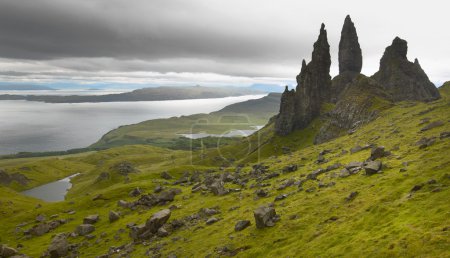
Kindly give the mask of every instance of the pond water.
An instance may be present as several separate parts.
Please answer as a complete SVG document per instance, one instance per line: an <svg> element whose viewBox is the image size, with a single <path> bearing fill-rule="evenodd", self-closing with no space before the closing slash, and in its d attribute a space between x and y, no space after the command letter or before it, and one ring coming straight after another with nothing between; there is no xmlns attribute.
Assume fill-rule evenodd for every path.
<svg viewBox="0 0 450 258"><path fill-rule="evenodd" d="M211 134L205 133L185 134L179 134L182 136L191 139L199 139L207 137L219 137L217 138L226 137L245 137L250 135L262 128L264 126L252 126L256 129L250 130L231 130L223 134Z"/></svg>
<svg viewBox="0 0 450 258"><path fill-rule="evenodd" d="M49 183L27 190L22 192L22 194L49 202L63 201L68 191L72 186L70 179L80 174L78 173L67 177L60 180Z"/></svg>

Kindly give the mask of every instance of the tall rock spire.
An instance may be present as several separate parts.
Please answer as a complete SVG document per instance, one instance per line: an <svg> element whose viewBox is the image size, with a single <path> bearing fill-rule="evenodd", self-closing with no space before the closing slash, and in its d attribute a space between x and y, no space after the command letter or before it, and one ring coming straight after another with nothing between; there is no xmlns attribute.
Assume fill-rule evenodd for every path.
<svg viewBox="0 0 450 258"><path fill-rule="evenodd" d="M439 92L423 70L417 60L413 63L407 60L407 52L408 48L405 40L396 37L393 41L391 45L387 47L380 61L380 70L372 77L387 89L386 90L392 95L394 101L412 100L425 101L430 101L440 98Z"/></svg>
<svg viewBox="0 0 450 258"><path fill-rule="evenodd" d="M320 115L320 110L322 103L328 99L330 94L331 78L329 74L331 65L330 48L327 38L327 32L323 23L317 41L315 42L311 60L308 64L303 60L300 74L297 77L297 84L296 91L285 91L282 96L279 113L275 124L275 130L280 135L286 135L296 129L300 129L304 128L315 118ZM292 119L288 122L286 121Z"/></svg>
<svg viewBox="0 0 450 258"><path fill-rule="evenodd" d="M349 15L345 19L343 27L341 33L341 37L339 45L339 73L341 74L347 71L353 72L360 73L362 68L362 54L360 46L358 40L356 29Z"/></svg>

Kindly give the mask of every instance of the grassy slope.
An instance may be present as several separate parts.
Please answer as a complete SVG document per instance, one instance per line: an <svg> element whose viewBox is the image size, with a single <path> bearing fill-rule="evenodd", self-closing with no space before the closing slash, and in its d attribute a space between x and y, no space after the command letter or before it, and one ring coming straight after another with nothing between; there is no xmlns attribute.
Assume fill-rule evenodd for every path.
<svg viewBox="0 0 450 258"><path fill-rule="evenodd" d="M449 131L450 85L440 89L444 96L441 100L429 104L419 103L401 103L383 112L379 118L354 133L320 145L312 145L315 125L287 137L272 137L269 127L261 132L264 143L260 152L261 160L273 171L279 171L287 164L299 164L299 170L267 181L269 185L270 197L254 200L254 189L246 188L241 192L219 197L209 194L191 193L190 186L180 188L184 191L170 204L178 205L181 209L174 210L170 220L193 214L203 207L219 206L222 212L219 216L223 219L212 225L199 224L195 227L174 232L171 236L146 245L136 245L132 257L142 257L149 248L165 242L161 252L164 257L173 252L180 257L200 257L210 254L216 255L215 248L226 245L232 248L251 247L237 255L244 257L328 257L332 256L365 257L450 257L449 231L442 230L450 225L448 200L450 179L450 161L448 154L450 139L437 139L434 145L420 150L413 144L422 137L439 136L440 132ZM70 242L88 242L79 249L81 257L93 257L107 252L109 247L129 243L128 229L123 233L116 233L130 222L142 223L154 213L166 207L155 207L146 211L132 211L118 208L116 203L118 199L133 200L127 193L137 186L150 193L156 185L167 183L159 177L159 172L167 170L176 177L187 171L214 169L219 172L218 152L209 150L205 151L206 158L200 159L195 152L194 159L197 165L190 166L190 152L174 151L147 146L126 146L79 157L72 157L61 162L83 164L91 169L73 180L75 185L65 202L49 204L41 202L42 208L36 209L32 208L38 201L21 196L10 189L0 188L3 206L6 194L13 197L15 217L8 216L12 210L2 210L8 215L0 217L0 227L2 242L12 246L20 243L24 245L23 252L34 257L40 256L48 245L54 232L72 232L86 214L99 213L101 217L94 233L99 240L101 231L108 235L99 242L81 237L71 238ZM349 162L365 160L370 154L370 150L339 155L343 149L348 150L358 144L363 145L369 143L383 145L394 154L382 159L384 166L383 173L370 176L358 174L345 178L332 178L333 172L321 175L319 179L324 182L334 181L337 185L327 188L317 188L317 182L309 181L304 185L304 189L314 186L318 189L313 192L297 191L297 187L289 187L282 191L275 190L283 179L292 178L299 179L314 170L338 162L345 164ZM26 239L20 234L14 234L16 224L26 221L32 223L39 212L49 215L60 214L60 218L73 218L71 222L44 236ZM252 210L260 205L272 202L274 197L282 193L293 193L287 199L275 203L275 208L281 219L273 228L255 229ZM124 183L123 177L115 176L107 182L96 183L95 179L103 171L115 172L110 168L120 161L128 161L134 164L141 172L130 175L130 183ZM425 132L420 132L420 120L427 117L443 121L444 125ZM242 171L249 172L251 162L258 161L254 153L248 157L243 155L231 165L242 163L247 165ZM240 219L252 220L252 226L240 232L233 232L235 222ZM107 220L108 210L121 210L124 214L123 218L111 224ZM325 157L331 161L321 166L314 162L322 149L332 149ZM226 147L227 152L236 156L243 152L244 138L241 145ZM354 190L360 194L351 203L344 200ZM91 202L92 196L102 193L108 200ZM410 189L420 183L425 183L424 187L410 196ZM293 153L282 156L281 146L288 146ZM62 212L68 209L77 210L76 215L68 215ZM32 161L45 167L49 159ZM426 184L429 179L435 179L438 184ZM336 215L337 221L326 221ZM226 187L233 188L239 187L228 183ZM233 206L240 206L237 210L229 211ZM298 215L298 219L288 219L292 215ZM224 170L235 171L232 166ZM399 172L400 168L406 168L406 172Z"/></svg>

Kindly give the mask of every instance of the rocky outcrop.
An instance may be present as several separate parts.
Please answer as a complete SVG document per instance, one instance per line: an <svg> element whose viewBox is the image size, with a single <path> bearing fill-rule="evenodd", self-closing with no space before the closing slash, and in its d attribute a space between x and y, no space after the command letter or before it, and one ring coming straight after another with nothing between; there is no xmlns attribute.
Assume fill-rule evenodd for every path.
<svg viewBox="0 0 450 258"><path fill-rule="evenodd" d="M295 118L296 95L294 90L289 90L287 86L282 95L281 99L279 115L278 115L275 126L275 129L279 134L284 135L288 134L293 131L295 126L294 122Z"/></svg>
<svg viewBox="0 0 450 258"><path fill-rule="evenodd" d="M282 96L280 108L280 112L275 123L275 130L280 135L286 135L294 130L304 128L315 118L320 115L321 105L323 101L328 99L330 95L331 79L329 74L331 61L328 41L324 23L322 24L318 39L314 44L314 48L311 61L307 64L303 60L301 72L297 77L297 86L295 92L286 90Z"/></svg>
<svg viewBox="0 0 450 258"><path fill-rule="evenodd" d="M314 142L317 144L322 143L337 137L350 130L355 130L360 126L371 121L376 118L381 109L387 107L391 104L390 95L386 94L383 87L373 79L370 78L363 75L360 75L347 85L334 109L323 116L324 120L324 124L320 129L315 138Z"/></svg>
<svg viewBox="0 0 450 258"><path fill-rule="evenodd" d="M353 72L359 74L362 68L362 54L360 46L358 40L356 29L349 15L345 19L343 27L341 33L341 37L339 45L339 74L347 72Z"/></svg>
<svg viewBox="0 0 450 258"><path fill-rule="evenodd" d="M393 102L406 100L427 101L438 99L440 95L436 87L432 84L416 59L414 63L407 61L407 42L399 38L394 39L392 45L387 48L380 62L380 70L370 78L360 74L362 67L362 55L355 26L348 15L342 28L339 46L339 75L331 80L329 74L331 61L327 39L327 33L322 25L318 39L315 43L311 62L307 64L303 61L300 74L296 77L297 86L295 91L286 89L282 95L279 114L275 118L275 132L279 135L288 135L293 131L307 127L314 118L320 117L324 123L316 135L314 143L321 143L337 137L347 132L351 133L355 132L356 128L375 119L381 109L389 107ZM320 109L323 107L332 108L328 111Z"/></svg>
<svg viewBox="0 0 450 258"><path fill-rule="evenodd" d="M397 36L393 41L391 46L387 47L381 60L379 71L372 77L377 81L387 90L395 101L411 100L422 101L431 101L440 98L440 95L436 87L430 81L428 77L421 67L417 59L412 63L407 58L407 42Z"/></svg>

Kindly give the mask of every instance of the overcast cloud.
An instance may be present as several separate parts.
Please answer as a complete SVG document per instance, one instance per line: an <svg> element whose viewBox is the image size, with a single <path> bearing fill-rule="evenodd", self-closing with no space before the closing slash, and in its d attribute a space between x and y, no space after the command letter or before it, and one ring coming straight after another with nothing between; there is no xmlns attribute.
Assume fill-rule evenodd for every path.
<svg viewBox="0 0 450 258"><path fill-rule="evenodd" d="M244 85L256 82L279 83L292 83L300 68L301 59L310 59L313 43L316 39L322 22L326 23L332 54L332 74L338 72L337 51L341 27L346 14L350 14L356 26L364 56L363 74L372 75L378 68L378 64L384 50L396 35L408 40L409 46L408 59L417 58L433 82L440 83L450 79L450 60L448 18L449 5L443 0L413 1L399 0L360 1L354 0L329 1L261 0L57 0L0 0L0 81L48 82L68 80L83 82L155 83L164 84L227 84Z"/></svg>

